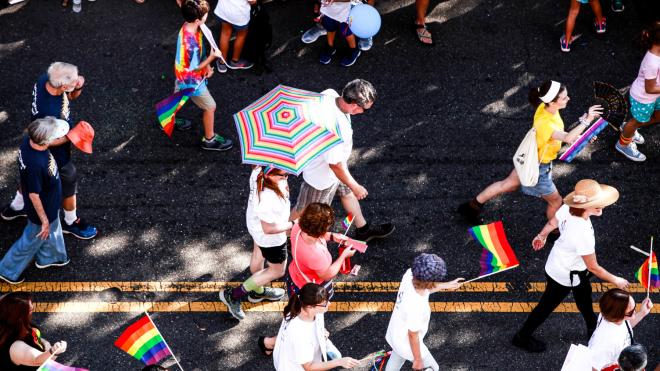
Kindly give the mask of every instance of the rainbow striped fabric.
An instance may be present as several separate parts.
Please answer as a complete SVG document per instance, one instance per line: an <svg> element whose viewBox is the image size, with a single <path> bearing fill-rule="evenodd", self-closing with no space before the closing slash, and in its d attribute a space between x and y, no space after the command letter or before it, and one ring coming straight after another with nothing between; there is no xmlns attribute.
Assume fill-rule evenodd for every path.
<svg viewBox="0 0 660 371"><path fill-rule="evenodd" d="M49 359L36 370L38 371L89 371L88 369L72 367L70 366L63 365L51 359Z"/></svg>
<svg viewBox="0 0 660 371"><path fill-rule="evenodd" d="M584 132L580 136L559 158L561 161L571 162L579 153L589 142L593 138L601 132L608 124L608 122L602 118L600 118L595 122Z"/></svg>
<svg viewBox="0 0 660 371"><path fill-rule="evenodd" d="M342 222L342 225L344 229L348 229L352 224L354 217L350 212Z"/></svg>
<svg viewBox="0 0 660 371"><path fill-rule="evenodd" d="M656 255L652 252L651 256L645 260L643 264L635 274L636 279L647 289L656 288L660 288L660 272L658 267L658 263ZM650 266L650 272L649 269L649 258L651 263ZM649 277L650 279L650 287L649 284Z"/></svg>
<svg viewBox="0 0 660 371"><path fill-rule="evenodd" d="M195 90L195 88L186 88L177 92L156 104L156 114L164 132L171 138L175 123L176 114L184 105Z"/></svg>
<svg viewBox="0 0 660 371"><path fill-rule="evenodd" d="M126 329L117 340L114 345L121 349L130 355L148 365L157 363L162 359L170 355L170 351L160 333L148 316L145 315Z"/></svg>
<svg viewBox="0 0 660 371"><path fill-rule="evenodd" d="M469 229L469 233L484 247L480 262L480 275L490 274L502 270L514 267L520 265L512 249L507 240L501 220L487 225L476 226Z"/></svg>
<svg viewBox="0 0 660 371"><path fill-rule="evenodd" d="M179 89L198 86L204 79L204 71L197 68L203 61L205 53L205 49L201 29L194 33L186 32L185 27L182 27L178 35L174 70L177 83Z"/></svg>

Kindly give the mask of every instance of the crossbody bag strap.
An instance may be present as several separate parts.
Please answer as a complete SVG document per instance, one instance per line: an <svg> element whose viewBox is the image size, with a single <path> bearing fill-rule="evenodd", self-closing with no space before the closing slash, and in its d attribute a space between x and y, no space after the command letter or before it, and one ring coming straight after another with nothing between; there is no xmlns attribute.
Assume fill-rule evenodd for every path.
<svg viewBox="0 0 660 371"><path fill-rule="evenodd" d="M300 267L297 261L297 251L299 238L303 230L299 230L298 234L296 236L295 244L295 248L294 250L292 245L293 253L293 260L297 268L307 283L314 282L308 278L304 273Z"/></svg>

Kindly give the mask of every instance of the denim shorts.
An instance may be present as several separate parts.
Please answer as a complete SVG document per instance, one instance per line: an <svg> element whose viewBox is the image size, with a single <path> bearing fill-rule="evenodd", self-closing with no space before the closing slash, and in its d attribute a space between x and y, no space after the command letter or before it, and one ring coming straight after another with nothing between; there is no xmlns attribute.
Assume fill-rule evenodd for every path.
<svg viewBox="0 0 660 371"><path fill-rule="evenodd" d="M537 183L534 187L529 187L521 186L521 192L528 195L537 197L541 197L549 195L557 191L556 187L552 179L552 162L545 164L540 164L539 169L539 178Z"/></svg>
<svg viewBox="0 0 660 371"><path fill-rule="evenodd" d="M642 103L636 100L630 95L631 110L631 114L638 122L642 123L646 123L650 121L652 116L655 111L660 111L660 98L657 98L654 103Z"/></svg>
<svg viewBox="0 0 660 371"><path fill-rule="evenodd" d="M216 17L220 22L221 23L226 23L231 25L234 30L239 31L243 30L248 28L249 24L250 23L248 23L244 25L236 25L232 23L227 21L216 15Z"/></svg>

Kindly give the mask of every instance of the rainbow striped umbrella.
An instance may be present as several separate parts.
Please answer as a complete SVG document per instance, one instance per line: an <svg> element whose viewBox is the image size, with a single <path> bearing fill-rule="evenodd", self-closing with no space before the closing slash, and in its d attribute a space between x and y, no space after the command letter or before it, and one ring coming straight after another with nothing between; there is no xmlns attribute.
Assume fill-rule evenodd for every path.
<svg viewBox="0 0 660 371"><path fill-rule="evenodd" d="M332 99L320 94L282 85L278 85L267 94L234 115L234 119L239 137L243 163L257 165L270 165L298 176L307 164L321 154L342 142L338 125L331 110L332 106L322 104L323 99Z"/></svg>

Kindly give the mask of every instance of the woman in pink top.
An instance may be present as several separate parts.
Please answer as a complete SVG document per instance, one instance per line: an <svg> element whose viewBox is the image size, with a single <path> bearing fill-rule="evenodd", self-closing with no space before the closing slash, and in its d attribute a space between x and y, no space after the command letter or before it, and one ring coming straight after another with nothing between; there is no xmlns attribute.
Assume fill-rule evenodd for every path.
<svg viewBox="0 0 660 371"><path fill-rule="evenodd" d="M320 203L312 203L304 209L298 223L291 230L291 245L292 261L288 270L287 285L289 297L296 293L307 283L311 282L325 286L331 299L333 294L332 279L337 275L342 264L345 259L354 255L356 251L347 247L333 263L332 257L327 248L327 241L331 240L338 243L348 238L340 234L327 231L334 223L334 211L329 205Z"/></svg>
<svg viewBox="0 0 660 371"><path fill-rule="evenodd" d="M303 211L298 222L291 230L291 249L292 261L289 266L286 282L289 297L296 295L305 284L310 282L324 286L330 301L334 293L332 281L337 275L344 260L356 254L354 249L347 247L333 263L331 253L327 250L327 241L331 240L338 243L348 238L340 234L327 231L334 224L334 211L329 205L320 203L310 203ZM259 337L258 345L264 355L271 356L277 337Z"/></svg>
<svg viewBox="0 0 660 371"><path fill-rule="evenodd" d="M636 144L644 144L644 138L636 130L660 122L660 21L656 21L653 25L642 33L642 42L647 50L639 70L638 76L631 86L630 91L630 108L632 119L622 126L619 141L615 144L615 149L632 161L641 162L645 160L646 156L637 150Z"/></svg>

